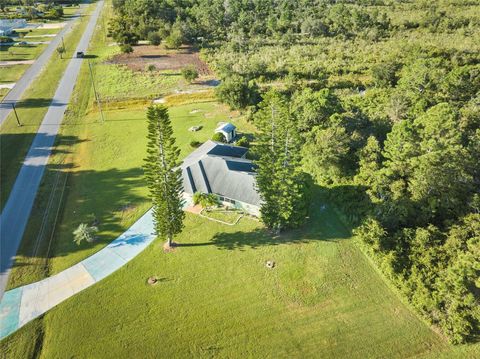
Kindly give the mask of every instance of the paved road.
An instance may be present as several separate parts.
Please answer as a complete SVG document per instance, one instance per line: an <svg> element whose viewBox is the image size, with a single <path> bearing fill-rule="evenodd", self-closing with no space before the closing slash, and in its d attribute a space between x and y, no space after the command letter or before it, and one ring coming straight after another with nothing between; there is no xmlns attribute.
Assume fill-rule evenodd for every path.
<svg viewBox="0 0 480 359"><path fill-rule="evenodd" d="M0 298L2 298L7 283L9 272L20 243L41 181L57 134L70 98L74 88L83 59L72 58L60 82L50 106L39 128L17 177L14 185L3 211L0 215ZM103 4L103 0L97 4L76 50L86 52Z"/></svg>
<svg viewBox="0 0 480 359"><path fill-rule="evenodd" d="M0 105L0 127L12 110L11 103L15 103L20 100L24 92L38 75L44 67L62 41L62 38L72 27L76 18L75 17L68 21L61 31L51 40L49 44L43 52L37 59L25 72L22 77L18 80L15 86L5 97Z"/></svg>

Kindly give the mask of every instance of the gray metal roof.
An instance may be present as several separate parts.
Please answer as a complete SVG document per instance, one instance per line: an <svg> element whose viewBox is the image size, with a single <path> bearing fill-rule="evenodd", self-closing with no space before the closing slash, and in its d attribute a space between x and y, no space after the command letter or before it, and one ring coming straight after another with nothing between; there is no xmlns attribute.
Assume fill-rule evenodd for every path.
<svg viewBox="0 0 480 359"><path fill-rule="evenodd" d="M226 123L221 125L214 131L220 131L231 132L236 129L236 125L235 127L232 123Z"/></svg>
<svg viewBox="0 0 480 359"><path fill-rule="evenodd" d="M206 155L219 156L225 157L240 158L244 156L248 152L248 148L238 146L234 146L210 140L208 140L184 159L182 166L182 168L188 166L189 164L197 162L201 158Z"/></svg>
<svg viewBox="0 0 480 359"><path fill-rule="evenodd" d="M182 171L184 191L192 194L196 192L213 193L246 203L256 205L260 205L260 197L255 188L255 173L253 172L254 166L250 160L231 156L221 156L208 154L216 146L234 147L236 146L228 146L210 141L208 141L184 160L182 167ZM215 145L213 148L212 143Z"/></svg>

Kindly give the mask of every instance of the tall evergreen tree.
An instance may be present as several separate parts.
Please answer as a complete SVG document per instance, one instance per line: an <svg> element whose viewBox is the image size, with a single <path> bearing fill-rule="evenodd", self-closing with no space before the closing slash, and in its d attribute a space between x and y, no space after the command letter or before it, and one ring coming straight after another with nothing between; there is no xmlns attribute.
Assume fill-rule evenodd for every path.
<svg viewBox="0 0 480 359"><path fill-rule="evenodd" d="M183 229L183 220L185 215L182 209L182 199L181 195L182 187L181 171L179 167L179 155L180 151L175 145L175 141L167 109L163 106L150 106L147 111L148 127L148 133L147 156L145 160L145 172L153 204L153 215L156 234L167 241L167 247L171 246L174 235L178 234Z"/></svg>
<svg viewBox="0 0 480 359"><path fill-rule="evenodd" d="M256 180L258 189L262 199L261 212L261 218L266 226L276 231L280 231L286 228L299 226L305 219L307 213L306 190L306 178L301 169L300 155L301 143L300 138L286 100L281 94L273 90L267 93L255 118L255 123L261 132L256 147L256 152L260 158L255 162L258 166Z"/></svg>

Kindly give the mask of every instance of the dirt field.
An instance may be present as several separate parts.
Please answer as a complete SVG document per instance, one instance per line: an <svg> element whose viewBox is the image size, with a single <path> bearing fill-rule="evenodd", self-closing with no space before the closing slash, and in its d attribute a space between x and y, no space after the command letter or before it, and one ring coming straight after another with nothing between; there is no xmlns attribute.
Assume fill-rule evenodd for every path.
<svg viewBox="0 0 480 359"><path fill-rule="evenodd" d="M131 70L145 70L147 66L152 64L159 70L179 70L187 66L191 65L195 66L200 75L203 76L210 75L211 72L207 65L200 59L197 52L188 47L183 47L179 50L168 50L161 47L146 45L134 46L134 52L130 54L120 54L113 57L109 62L110 63L127 65Z"/></svg>

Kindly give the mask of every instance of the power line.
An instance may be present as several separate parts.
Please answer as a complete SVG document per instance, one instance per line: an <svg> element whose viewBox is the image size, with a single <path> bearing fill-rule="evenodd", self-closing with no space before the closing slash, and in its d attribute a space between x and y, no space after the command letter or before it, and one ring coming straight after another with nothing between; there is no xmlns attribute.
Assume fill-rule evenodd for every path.
<svg viewBox="0 0 480 359"><path fill-rule="evenodd" d="M93 88L96 101L98 105L101 116L102 123L103 122L105 122L104 116L102 111L100 99L95 86L92 68L90 61L88 59L88 62L89 70Z"/></svg>

